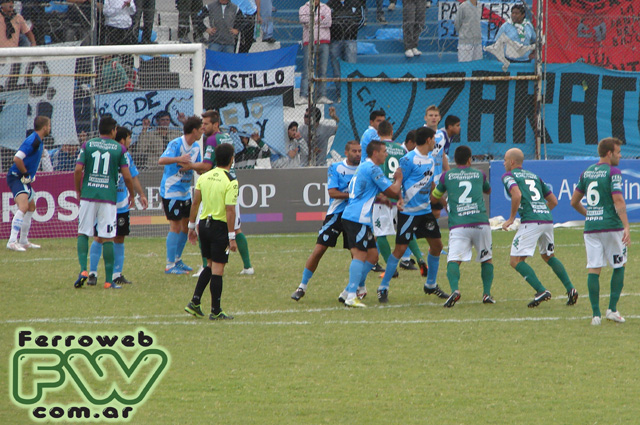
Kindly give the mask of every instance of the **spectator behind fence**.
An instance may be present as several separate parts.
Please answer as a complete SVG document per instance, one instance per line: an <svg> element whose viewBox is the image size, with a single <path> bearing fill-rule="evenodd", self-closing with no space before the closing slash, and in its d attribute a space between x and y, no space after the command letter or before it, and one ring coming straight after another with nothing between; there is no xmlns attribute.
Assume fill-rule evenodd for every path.
<svg viewBox="0 0 640 425"><path fill-rule="evenodd" d="M270 157L270 148L262 141L258 132L255 132L251 135L245 132L237 132L243 146L242 149L237 151L235 155L235 163L234 168L239 169L251 169L255 168L258 159Z"/></svg>
<svg viewBox="0 0 640 425"><path fill-rule="evenodd" d="M231 0L238 8L238 12L236 19L235 27L240 31L240 40L238 53L248 53L254 41L255 26L256 20L259 24L263 21L260 15L261 7L261 0Z"/></svg>
<svg viewBox="0 0 640 425"><path fill-rule="evenodd" d="M228 0L215 0L202 8L198 14L196 20L196 32L199 36L204 33L209 34L208 49L213 51L229 53L235 53L236 40L239 30L235 28L235 23L238 7Z"/></svg>
<svg viewBox="0 0 640 425"><path fill-rule="evenodd" d="M105 18L105 44L110 45L128 45L133 44L136 40L133 34L133 22L132 17L136 12L136 6L134 0L104 0L103 9L103 14Z"/></svg>
<svg viewBox="0 0 640 425"><path fill-rule="evenodd" d="M310 122L309 109L305 110L304 121L305 124L299 127L299 131L302 137L307 143L309 147L309 166L322 166L326 165L326 159L328 151L328 142L331 136L335 136L339 120L336 114L335 107L329 107L329 115L337 124L320 123L322 115L320 109L316 107L314 108L315 118L315 135L313 144L309 142L309 128ZM312 154L315 154L315 164L312 160Z"/></svg>
<svg viewBox="0 0 640 425"><path fill-rule="evenodd" d="M525 46L529 46L536 43L536 35L532 23L526 19L526 10L524 6L516 3L511 10L511 19L506 21L500 28L495 38L497 42L503 34L513 41ZM535 57L535 53L531 52L528 52L523 55L515 58L505 54L505 57L511 62L528 62ZM506 53L507 51L506 45L504 49Z"/></svg>
<svg viewBox="0 0 640 425"><path fill-rule="evenodd" d="M423 53L417 48L420 35L424 29L425 25L425 17L427 6L426 0L403 0L403 34L405 54L406 58L411 58L415 56L419 56Z"/></svg>
<svg viewBox="0 0 640 425"><path fill-rule="evenodd" d="M182 136L182 132L177 128L170 128L172 122L169 112L165 111L160 111L153 119L157 128L150 130L151 121L147 118L143 119L142 130L136 143L131 146L132 156L139 169L149 168L155 165L156 159L160 157L165 150L169 142Z"/></svg>
<svg viewBox="0 0 640 425"><path fill-rule="evenodd" d="M130 81L124 66L120 62L119 58L109 55L104 57L104 62L101 74L101 87L103 92L108 93L118 92L126 89L133 90L133 85Z"/></svg>
<svg viewBox="0 0 640 425"><path fill-rule="evenodd" d="M156 7L156 0L136 0L136 4L137 8L135 16L134 35L135 41L138 41L139 32L142 27L141 44L152 44L151 40L154 22ZM143 25L141 26L141 21Z"/></svg>
<svg viewBox="0 0 640 425"><path fill-rule="evenodd" d="M31 30L24 19L20 14L16 14L14 10L14 4L13 0L0 0L0 13L2 16L0 20L0 47L19 47L20 39L20 35L23 34L27 37L32 46L36 46L36 40Z"/></svg>
<svg viewBox="0 0 640 425"><path fill-rule="evenodd" d="M315 13L314 24L315 28L314 35L314 41L318 55L317 59L315 63L317 67L316 77L325 78L328 64L329 56L330 30L332 23L331 9L326 4L320 3L320 0L314 0L315 8ZM303 41L304 63L300 89L300 98L297 103L302 104L308 103L307 97L309 96L308 77L309 73L308 66L310 34L310 1L299 8L299 20L303 27ZM316 103L323 104L328 103L332 103L326 96L326 83L320 82L316 84L318 97Z"/></svg>
<svg viewBox="0 0 640 425"><path fill-rule="evenodd" d="M274 11L273 4L273 0L261 0L262 5L260 14L262 21L262 41L270 43L275 43L276 41L273 37L273 22L272 15Z"/></svg>
<svg viewBox="0 0 640 425"><path fill-rule="evenodd" d="M193 25L194 33L194 40L200 38L195 34L196 30L197 16L203 6L203 0L176 0L176 7L178 11L178 37L180 42L185 43L190 43L189 37L189 33L191 29L191 25Z"/></svg>
<svg viewBox="0 0 640 425"><path fill-rule="evenodd" d="M50 152L50 157L52 165L54 171L74 171L79 149L79 146L76 144L62 144L59 148L52 152Z"/></svg>
<svg viewBox="0 0 640 425"><path fill-rule="evenodd" d="M481 17L482 11L482 6L478 4L477 0L467 0L459 6L455 16L454 25L455 29L459 36L458 47L458 62L466 62L483 59L482 46Z"/></svg>
<svg viewBox="0 0 640 425"><path fill-rule="evenodd" d="M327 6L331 9L332 23L330 30L330 54L334 78L340 78L340 60L350 63L356 63L357 53L357 40L358 30L364 26L365 20L365 13L364 2L361 0L329 0ZM338 102L341 102L341 87L340 83L336 83L336 90Z"/></svg>
<svg viewBox="0 0 640 425"><path fill-rule="evenodd" d="M308 147L306 142L298 130L298 123L295 121L289 124L285 141L285 147L286 155L279 157L273 164L273 168L289 168L304 167L308 165Z"/></svg>

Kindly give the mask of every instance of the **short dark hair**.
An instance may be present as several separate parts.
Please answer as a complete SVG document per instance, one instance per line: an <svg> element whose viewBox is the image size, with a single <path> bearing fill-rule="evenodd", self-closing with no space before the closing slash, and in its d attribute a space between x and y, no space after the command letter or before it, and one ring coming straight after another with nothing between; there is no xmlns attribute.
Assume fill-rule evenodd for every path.
<svg viewBox="0 0 640 425"><path fill-rule="evenodd" d="M50 118L49 118L45 116L36 116L34 120L34 130L37 131L41 130L43 128L50 122Z"/></svg>
<svg viewBox="0 0 640 425"><path fill-rule="evenodd" d="M375 141L372 141L368 144L366 149L367 157L372 157L373 153L379 151L383 147L385 146L384 142L382 142L378 140L373 140Z"/></svg>
<svg viewBox="0 0 640 425"><path fill-rule="evenodd" d="M314 107L313 112L314 110L315 122L317 123L319 122L322 116L321 110L317 107ZM310 118L309 110L308 107L305 111L305 118Z"/></svg>
<svg viewBox="0 0 640 425"><path fill-rule="evenodd" d="M231 164L234 157L234 146L229 143L222 143L215 147L214 151L217 165L223 167L225 167Z"/></svg>
<svg viewBox="0 0 640 425"><path fill-rule="evenodd" d="M521 4L516 4L512 6L511 11L513 11L513 9L517 9L518 10L524 15L526 15L526 11L525 7Z"/></svg>
<svg viewBox="0 0 640 425"><path fill-rule="evenodd" d="M99 126L99 131L100 135L110 135L115 128L116 130L117 124L116 120L113 117L109 116L104 116L100 119Z"/></svg>
<svg viewBox="0 0 640 425"><path fill-rule="evenodd" d="M132 134L131 130L126 127L118 126L117 129L116 133L115 140L120 143L125 140Z"/></svg>
<svg viewBox="0 0 640 425"><path fill-rule="evenodd" d="M214 110L207 110L202 114L202 118L209 118L212 124L220 123L220 116L218 112Z"/></svg>
<svg viewBox="0 0 640 425"><path fill-rule="evenodd" d="M384 135L388 135L392 136L393 134L393 127L392 125L389 121L385 120L379 124L377 131L380 136L380 134Z"/></svg>
<svg viewBox="0 0 640 425"><path fill-rule="evenodd" d="M169 112L165 110L160 110L162 111L157 112L153 118L156 122L157 121L161 118L166 116L170 118L171 116Z"/></svg>
<svg viewBox="0 0 640 425"><path fill-rule="evenodd" d="M622 147L623 143L619 138L610 137L601 140L598 145L598 153L601 158L605 157L608 152L614 152L616 145Z"/></svg>
<svg viewBox="0 0 640 425"><path fill-rule="evenodd" d="M460 118L454 115L448 115L445 120L445 129L458 123L461 121Z"/></svg>
<svg viewBox="0 0 640 425"><path fill-rule="evenodd" d="M298 123L295 121L294 121L290 123L288 127L288 130L290 130L294 127L299 127Z"/></svg>
<svg viewBox="0 0 640 425"><path fill-rule="evenodd" d="M458 165L466 165L468 161L472 156L472 152L470 148L465 145L461 145L463 146L458 146L455 150L454 155L455 163Z"/></svg>
<svg viewBox="0 0 640 425"><path fill-rule="evenodd" d="M370 113L370 121L376 121L374 120L378 117L386 117L386 113L382 110L375 110Z"/></svg>
<svg viewBox="0 0 640 425"><path fill-rule="evenodd" d="M416 136L416 130L412 130L408 132L405 138L405 144L410 141L414 142L415 144Z"/></svg>
<svg viewBox="0 0 640 425"><path fill-rule="evenodd" d="M202 119L196 116L191 116L185 121L183 129L184 129L184 134L186 135L190 134L195 130L200 128L202 124Z"/></svg>
<svg viewBox="0 0 640 425"><path fill-rule="evenodd" d="M432 129L428 127L422 127L416 130L416 140L415 138L416 145L421 146L425 144L427 140L433 138L435 135L435 131Z"/></svg>
<svg viewBox="0 0 640 425"><path fill-rule="evenodd" d="M345 153L349 151L351 146L354 145L359 145L361 144L357 141L355 140L351 140L347 142L345 146Z"/></svg>

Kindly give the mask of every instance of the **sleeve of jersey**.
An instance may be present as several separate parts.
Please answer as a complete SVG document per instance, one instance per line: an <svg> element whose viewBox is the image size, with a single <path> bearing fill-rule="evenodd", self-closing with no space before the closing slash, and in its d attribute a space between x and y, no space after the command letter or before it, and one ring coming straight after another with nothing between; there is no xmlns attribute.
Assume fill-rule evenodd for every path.
<svg viewBox="0 0 640 425"><path fill-rule="evenodd" d="M515 180L512 175L508 172L502 176L502 181L504 185L504 186L507 190L507 192L510 192L510 190L513 186L517 184Z"/></svg>
<svg viewBox="0 0 640 425"><path fill-rule="evenodd" d="M444 194L446 192L445 179L445 175L448 173L446 172L441 175L436 187L435 188L432 193L432 194L436 199L440 199Z"/></svg>
<svg viewBox="0 0 640 425"><path fill-rule="evenodd" d="M336 169L335 164L329 167L327 172L328 176L327 178L328 184L327 188L330 189L335 188L339 188L339 181L337 171Z"/></svg>
<svg viewBox="0 0 640 425"><path fill-rule="evenodd" d="M121 154L119 162L119 166L120 168L129 167L129 164L127 160L127 154L126 147L125 149L123 145L122 147Z"/></svg>
<svg viewBox="0 0 640 425"><path fill-rule="evenodd" d="M126 153L126 154L129 167L132 178L134 178L138 176L139 174L139 172L129 152Z"/></svg>
<svg viewBox="0 0 640 425"><path fill-rule="evenodd" d="M487 177L483 170L481 171L483 178L483 192L487 193L490 192L491 188L491 186Z"/></svg>
<svg viewBox="0 0 640 425"><path fill-rule="evenodd" d="M40 142L36 139L35 138L31 141L27 141L23 142L18 150L18 152L22 152L23 153L25 157L36 151L39 147Z"/></svg>
<svg viewBox="0 0 640 425"><path fill-rule="evenodd" d="M611 167L610 174L611 172L611 192L612 194L617 193L622 193L622 176L621 172L618 168L614 167Z"/></svg>
<svg viewBox="0 0 640 425"><path fill-rule="evenodd" d="M380 190L382 193L392 185L392 182L384 176L381 168L377 166L371 167L371 176L372 180Z"/></svg>
<svg viewBox="0 0 640 425"><path fill-rule="evenodd" d="M550 193L551 195L552 191L550 187L540 178L540 182L542 187L543 197L545 197L546 198Z"/></svg>
<svg viewBox="0 0 640 425"><path fill-rule="evenodd" d="M238 193L238 182L237 180L233 180L229 182L225 195L225 204L228 205L234 205L237 203Z"/></svg>
<svg viewBox="0 0 640 425"><path fill-rule="evenodd" d="M583 180L584 173L582 173L580 177L579 181L575 189L577 191L584 194L585 193L584 182L584 178Z"/></svg>
<svg viewBox="0 0 640 425"><path fill-rule="evenodd" d="M79 164L84 165L85 163L85 156L86 142L81 146L76 163Z"/></svg>

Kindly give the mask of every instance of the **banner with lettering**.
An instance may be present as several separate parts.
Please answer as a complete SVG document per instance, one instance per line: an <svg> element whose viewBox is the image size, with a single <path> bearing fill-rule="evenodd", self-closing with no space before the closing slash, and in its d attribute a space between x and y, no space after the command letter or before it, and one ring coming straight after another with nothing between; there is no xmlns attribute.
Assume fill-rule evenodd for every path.
<svg viewBox="0 0 640 425"><path fill-rule="evenodd" d="M483 44L491 43L494 41L499 28L510 16L511 7L515 4L522 4L522 0L504 0L500 1L478 1L478 4L482 9L481 25ZM457 39L458 35L454 27L454 21L458 8L463 1L438 1L438 34L441 39Z"/></svg>
<svg viewBox="0 0 640 425"><path fill-rule="evenodd" d="M255 97L281 95L283 99L283 106L294 107L294 84L295 62L298 46L294 45L289 47L264 52L241 54L230 54L207 50L205 70L203 74L203 86L204 92L203 101L205 109L218 109L232 102L241 102Z"/></svg>
<svg viewBox="0 0 640 425"><path fill-rule="evenodd" d="M528 158L533 158L535 153L535 114L534 81L490 81L423 83L386 83L366 82L342 83L343 100L339 113L340 123L333 147L336 152L343 152L347 140L358 139L368 127L370 111L383 108L394 127L394 139L403 141L408 131L424 125L425 109L432 104L438 105L443 119L452 113L461 119L461 135L453 140L452 151L459 144L469 144L474 154L501 156L511 147L520 147ZM640 73L614 71L583 64L548 64L544 88L545 92L544 117L546 144L542 149L542 155L551 158L562 158L568 155L595 156L598 141L604 137L615 136L627 142L623 148L623 156L640 156ZM494 60L485 59L463 64L426 65L422 64L393 65L341 64L342 77L358 78L381 77L437 77L520 76L533 75L533 64L511 64L507 72L503 72L500 63Z"/></svg>
<svg viewBox="0 0 640 425"><path fill-rule="evenodd" d="M640 71L640 18L640 3L636 0L546 0L548 7L546 14L548 22L547 27L546 61L550 63L567 63L582 62L619 70Z"/></svg>
<svg viewBox="0 0 640 425"><path fill-rule="evenodd" d="M19 148L19 146L26 136L25 129L33 127L33 122L29 123L27 118L28 108L28 98L29 94L28 90L20 90L13 92L0 93L0 127L0 146L15 150Z"/></svg>

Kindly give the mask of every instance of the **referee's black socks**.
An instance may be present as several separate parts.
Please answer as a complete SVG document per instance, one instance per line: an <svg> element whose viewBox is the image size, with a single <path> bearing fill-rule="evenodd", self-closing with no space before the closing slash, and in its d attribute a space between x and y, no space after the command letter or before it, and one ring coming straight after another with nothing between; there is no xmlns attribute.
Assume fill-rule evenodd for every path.
<svg viewBox="0 0 640 425"><path fill-rule="evenodd" d="M192 300L193 304L200 305L202 295L208 284L212 274L211 268L207 266L203 270L199 276L198 279Z"/></svg>
<svg viewBox="0 0 640 425"><path fill-rule="evenodd" d="M212 313L216 315L220 313L222 310L220 306L221 302L221 295L223 287L223 277L220 275L211 275L211 280L210 289L212 300Z"/></svg>

